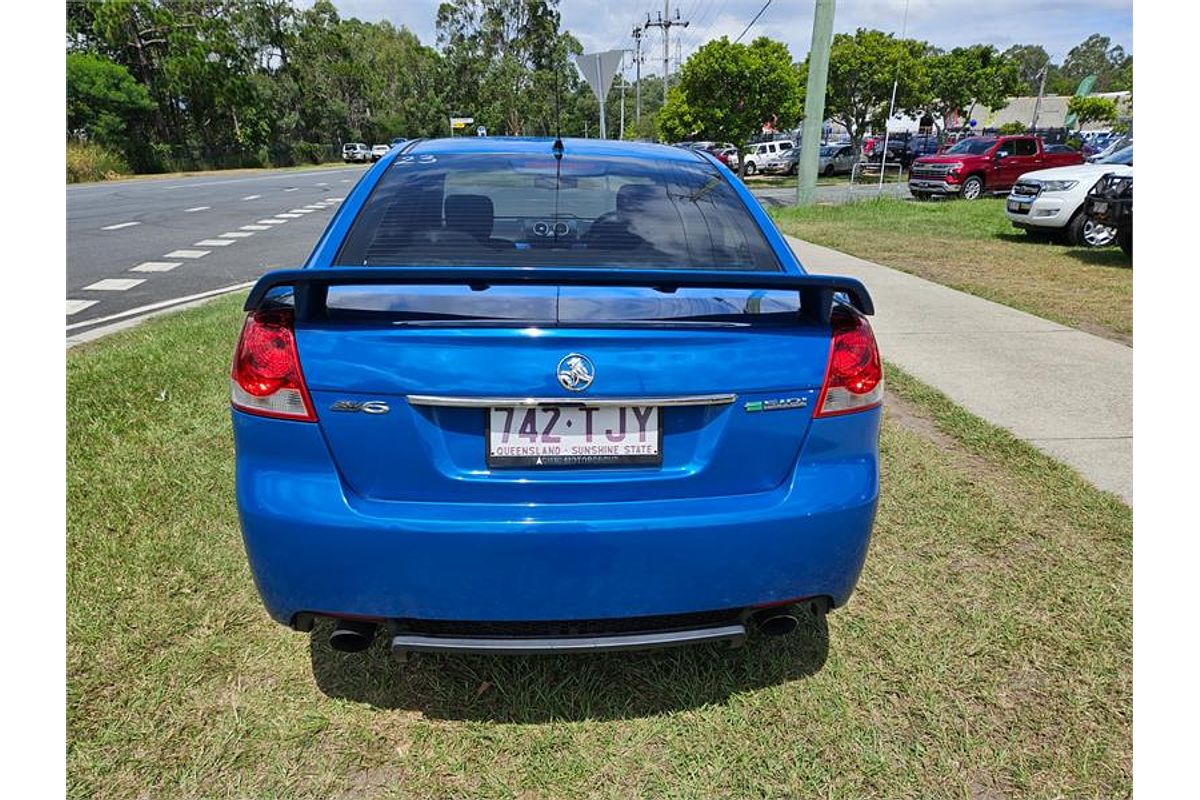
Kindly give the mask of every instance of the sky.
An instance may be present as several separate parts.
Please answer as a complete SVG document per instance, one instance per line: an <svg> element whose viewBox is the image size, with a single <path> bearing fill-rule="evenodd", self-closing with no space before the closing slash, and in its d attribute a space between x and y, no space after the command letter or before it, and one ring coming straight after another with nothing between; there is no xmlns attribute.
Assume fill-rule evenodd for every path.
<svg viewBox="0 0 1200 800"><path fill-rule="evenodd" d="M1092 33L1102 33L1132 53L1132 0L837 0L834 31L851 32L859 26L901 33L908 4L907 35L945 49L977 43L991 43L1002 50L1013 44L1041 44L1059 64L1069 50ZM579 39L586 52L633 47L632 27L663 12L663 0L560 0L563 27ZM671 59L675 59L676 36L681 43L683 59L707 40L725 35L736 38L767 0L670 0L672 19L677 8L689 27L671 28ZM397 26L404 24L424 42L435 46L435 16L440 0L333 0L341 15L371 21L387 19ZM809 48L814 3L810 0L773 0L746 36L745 41L762 34L786 43L795 60L803 60ZM652 27L643 38L644 73L661 73L662 30Z"/></svg>

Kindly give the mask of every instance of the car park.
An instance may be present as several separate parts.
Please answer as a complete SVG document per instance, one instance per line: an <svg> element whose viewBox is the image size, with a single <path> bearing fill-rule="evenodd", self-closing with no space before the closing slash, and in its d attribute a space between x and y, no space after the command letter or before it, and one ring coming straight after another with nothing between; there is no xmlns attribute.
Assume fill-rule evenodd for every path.
<svg viewBox="0 0 1200 800"><path fill-rule="evenodd" d="M712 146L706 149L728 167L733 170L739 169L738 158L738 148L730 143L713 144Z"/></svg>
<svg viewBox="0 0 1200 800"><path fill-rule="evenodd" d="M270 616L298 630L311 630L317 617L335 620L330 642L338 650L364 650L384 628L394 654L566 652L639 649L702 642L742 643L748 632L783 633L795 628L800 614L820 615L848 602L866 557L878 499L883 367L870 325L871 297L857 279L807 273L748 189L706 155L676 148L609 141L457 137L407 143L359 181L301 269L269 271L251 289L230 379L238 513L251 571Z"/></svg>
<svg viewBox="0 0 1200 800"><path fill-rule="evenodd" d="M342 149L342 158L346 163L359 162L366 162L371 160L371 150L363 143L345 143Z"/></svg>
<svg viewBox="0 0 1200 800"><path fill-rule="evenodd" d="M376 144L371 149L371 162L377 161L385 155L391 149L391 145L383 144Z"/></svg>
<svg viewBox="0 0 1200 800"><path fill-rule="evenodd" d="M1083 163L1082 155L1077 153L1046 153L1040 137L1024 135L1012 136L979 136L960 140L942 154L917 158L912 164L909 175L908 187L914 199L923 200L935 195L960 197L971 201L988 193L1007 192L1024 172Z"/></svg>
<svg viewBox="0 0 1200 800"><path fill-rule="evenodd" d="M1089 217L1084 206L1089 192L1102 175L1132 176L1133 148L1128 146L1102 163L1085 164L1034 171L1022 175L1008 195L1005 213L1014 226L1032 234L1057 234L1073 245L1093 247L1109 246L1117 242L1117 229Z"/></svg>

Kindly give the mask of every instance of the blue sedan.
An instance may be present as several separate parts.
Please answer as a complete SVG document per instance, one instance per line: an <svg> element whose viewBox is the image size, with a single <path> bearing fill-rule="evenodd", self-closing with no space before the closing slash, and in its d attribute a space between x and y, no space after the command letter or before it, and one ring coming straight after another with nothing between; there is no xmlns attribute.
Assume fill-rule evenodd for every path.
<svg viewBox="0 0 1200 800"><path fill-rule="evenodd" d="M302 268L267 272L251 291L231 375L237 502L249 562L269 615L296 630L311 630L317 617L333 618L333 647L362 651L383 631L397 656L413 652L563 652L636 649L704 642L741 643L749 632L788 633L801 613L823 613L848 602L866 558L879 492L878 444L883 386L881 358L869 323L872 299L858 280L806 273L773 223L733 174L708 153L663 146L603 141L464 137L409 141L389 152L356 184Z"/></svg>

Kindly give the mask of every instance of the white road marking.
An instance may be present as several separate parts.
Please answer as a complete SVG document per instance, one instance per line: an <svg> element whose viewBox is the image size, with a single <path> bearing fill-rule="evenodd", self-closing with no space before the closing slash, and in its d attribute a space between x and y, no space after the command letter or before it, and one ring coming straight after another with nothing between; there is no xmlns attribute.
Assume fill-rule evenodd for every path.
<svg viewBox="0 0 1200 800"><path fill-rule="evenodd" d="M146 281L143 279L105 279L84 287L84 290L103 291L125 291L138 285Z"/></svg>
<svg viewBox="0 0 1200 800"><path fill-rule="evenodd" d="M242 198L243 201L247 201L259 199L263 196L256 194L252 194L254 195L249 195Z"/></svg>
<svg viewBox="0 0 1200 800"><path fill-rule="evenodd" d="M208 298L248 288L255 284L251 281L188 296L162 301L100 318L66 325L65 331L70 331L81 327L97 325L115 320L124 319L128 317L149 316L156 312L162 313L160 310L195 302ZM78 337L73 343L69 337L68 345L93 338L97 339L103 329L97 328ZM111 326L114 330L118 326Z"/></svg>
<svg viewBox="0 0 1200 800"><path fill-rule="evenodd" d="M82 311L98 303L96 300L74 300L68 299L66 302L66 315L69 316Z"/></svg>
<svg viewBox="0 0 1200 800"><path fill-rule="evenodd" d="M259 224L270 225L284 224L288 221L284 219L267 218L269 219L262 219L257 221Z"/></svg>
<svg viewBox="0 0 1200 800"><path fill-rule="evenodd" d="M185 213L190 213L202 211L211 209L211 206L199 206L197 207L185 209Z"/></svg>
<svg viewBox="0 0 1200 800"><path fill-rule="evenodd" d="M288 211L290 212L288 213L301 214L313 213L312 209L304 208L295 208Z"/></svg>
<svg viewBox="0 0 1200 800"><path fill-rule="evenodd" d="M318 186L329 186L328 182L319 182L314 185Z"/></svg>
<svg viewBox="0 0 1200 800"><path fill-rule="evenodd" d="M336 203L341 201L345 198L339 197L332 197L327 199L328 202Z"/></svg>
<svg viewBox="0 0 1200 800"><path fill-rule="evenodd" d="M291 188L286 188L282 191L289 192L296 191L300 188L298 187L289 187Z"/></svg>
<svg viewBox="0 0 1200 800"><path fill-rule="evenodd" d="M314 211L323 210L327 207L325 204L310 204L304 208Z"/></svg>
<svg viewBox="0 0 1200 800"><path fill-rule="evenodd" d="M198 246L218 246L218 247L230 245L234 243L234 240L230 239L207 239L194 243Z"/></svg>
<svg viewBox="0 0 1200 800"><path fill-rule="evenodd" d="M253 232L241 231L233 231L220 234L220 238L233 239L237 239L249 237L253 235Z"/></svg>
<svg viewBox="0 0 1200 800"><path fill-rule="evenodd" d="M350 179L343 179L339 182L343 183L347 183L351 182Z"/></svg>
<svg viewBox="0 0 1200 800"><path fill-rule="evenodd" d="M302 216L301 214L291 213L281 213L276 215L276 217L291 219L298 218Z"/></svg>
<svg viewBox="0 0 1200 800"><path fill-rule="evenodd" d="M166 272L172 270L177 267L181 266L182 262L147 261L132 268L130 271L147 272Z"/></svg>
<svg viewBox="0 0 1200 800"><path fill-rule="evenodd" d="M174 258L197 259L209 254L209 250L181 249L165 254L165 258Z"/></svg>
<svg viewBox="0 0 1200 800"><path fill-rule="evenodd" d="M240 226L240 230L255 231L267 230L271 227L269 225L257 224L250 224L246 225Z"/></svg>
<svg viewBox="0 0 1200 800"><path fill-rule="evenodd" d="M102 227L101 230L115 230L128 227L135 226L141 224L140 222L136 221L131 221Z"/></svg>

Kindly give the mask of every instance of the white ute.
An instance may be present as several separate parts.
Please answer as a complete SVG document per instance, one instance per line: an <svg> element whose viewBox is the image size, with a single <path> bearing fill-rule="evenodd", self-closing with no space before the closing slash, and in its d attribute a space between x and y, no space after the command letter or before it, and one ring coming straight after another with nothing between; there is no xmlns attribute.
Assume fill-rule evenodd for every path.
<svg viewBox="0 0 1200 800"><path fill-rule="evenodd" d="M1115 229L1093 223L1084 215L1084 203L1089 190L1105 173L1132 174L1132 145L1099 162L1035 171L1023 174L1011 190L1007 199L1005 213L1013 225L1029 233L1059 234L1074 245L1094 247L1108 246L1116 243Z"/></svg>

